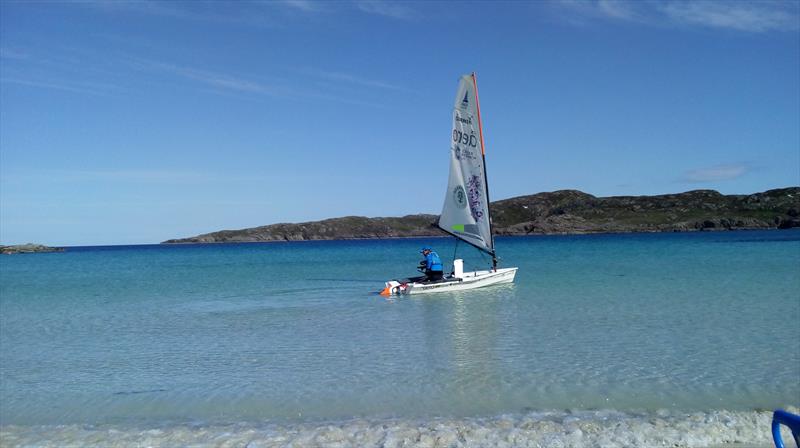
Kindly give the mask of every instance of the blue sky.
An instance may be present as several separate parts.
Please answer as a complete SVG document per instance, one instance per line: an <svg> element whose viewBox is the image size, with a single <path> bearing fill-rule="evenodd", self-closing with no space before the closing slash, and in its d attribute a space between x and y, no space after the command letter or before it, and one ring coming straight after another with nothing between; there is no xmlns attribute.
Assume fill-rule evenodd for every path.
<svg viewBox="0 0 800 448"><path fill-rule="evenodd" d="M297 1L261 2L0 2L0 243L37 242L61 245L149 243L211 231L350 215L385 216L440 212L447 181L451 107L459 75L474 71L478 74L492 200L561 189L578 189L598 196L661 194L702 188L740 194L800 184L800 1L610 1L467 2Z"/></svg>

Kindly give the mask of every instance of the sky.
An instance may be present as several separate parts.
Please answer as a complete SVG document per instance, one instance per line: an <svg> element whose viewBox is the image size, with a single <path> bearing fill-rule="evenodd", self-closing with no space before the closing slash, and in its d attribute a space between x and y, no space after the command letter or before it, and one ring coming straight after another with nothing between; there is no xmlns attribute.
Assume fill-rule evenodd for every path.
<svg viewBox="0 0 800 448"><path fill-rule="evenodd" d="M800 184L800 1L562 0L526 2L376 1L157 2L147 1L22 2L2 0L0 4L0 244L34 242L55 245L140 244L220 230L348 216L395 216L440 212L446 190L453 100L460 75L476 71L479 86L491 200L563 189L577 189L597 196L666 194L704 188L739 195Z"/></svg>

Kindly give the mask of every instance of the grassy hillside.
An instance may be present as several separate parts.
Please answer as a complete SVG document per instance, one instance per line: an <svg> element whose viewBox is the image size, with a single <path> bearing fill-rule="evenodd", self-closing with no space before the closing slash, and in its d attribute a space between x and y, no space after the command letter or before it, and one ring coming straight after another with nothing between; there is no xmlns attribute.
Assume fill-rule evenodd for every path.
<svg viewBox="0 0 800 448"><path fill-rule="evenodd" d="M629 196L597 197L575 190L564 190L517 197L493 202L491 206L495 234L502 235L681 231L787 228L800 227L800 187L792 187L745 195L723 195L713 190L696 190L683 193L653 196ZM401 217L372 218L352 216L295 224L283 223L238 230L226 230L185 238L168 240L164 243L282 241L405 237L443 235L432 225L439 216L420 214Z"/></svg>

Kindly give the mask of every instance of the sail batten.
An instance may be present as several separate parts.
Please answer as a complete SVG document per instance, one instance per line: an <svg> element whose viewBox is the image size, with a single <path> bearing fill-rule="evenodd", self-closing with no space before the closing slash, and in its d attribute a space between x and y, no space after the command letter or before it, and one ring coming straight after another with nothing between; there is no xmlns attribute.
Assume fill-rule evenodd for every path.
<svg viewBox="0 0 800 448"><path fill-rule="evenodd" d="M448 188L438 226L446 232L494 256L494 245L492 236L485 168L484 145L479 112L476 81L474 75L463 75L460 80L453 109L453 121L450 148L450 170Z"/></svg>

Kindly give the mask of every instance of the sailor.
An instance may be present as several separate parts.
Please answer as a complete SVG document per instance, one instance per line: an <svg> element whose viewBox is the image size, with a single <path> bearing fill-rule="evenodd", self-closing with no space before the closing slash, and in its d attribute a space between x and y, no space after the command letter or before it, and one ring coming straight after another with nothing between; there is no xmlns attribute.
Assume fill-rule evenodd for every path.
<svg viewBox="0 0 800 448"><path fill-rule="evenodd" d="M426 281L437 281L443 279L443 266L440 258L437 253L432 251L431 247L424 247L421 251L425 259L420 262L419 269L425 273L426 277Z"/></svg>

